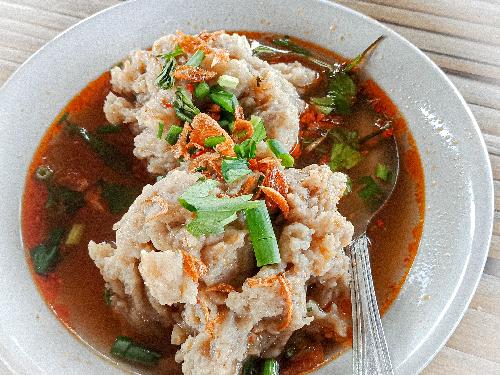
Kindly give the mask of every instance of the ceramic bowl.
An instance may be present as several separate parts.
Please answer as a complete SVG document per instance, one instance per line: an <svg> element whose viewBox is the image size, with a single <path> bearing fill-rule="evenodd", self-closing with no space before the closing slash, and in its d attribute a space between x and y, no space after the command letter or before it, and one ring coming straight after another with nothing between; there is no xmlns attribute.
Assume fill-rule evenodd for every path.
<svg viewBox="0 0 500 375"><path fill-rule="evenodd" d="M42 48L18 69L0 91L0 183L2 194L0 217L1 238L0 277L0 357L7 373L24 374L119 374L122 370L99 356L63 327L42 300L29 273L20 238L19 208L27 167L43 133L65 104L89 82L133 49L150 46L159 36L179 29L189 33L217 29L268 31L296 36L351 57L382 34L387 36L370 58L364 68L390 96L406 118L421 155L425 174L426 202L425 225L418 254L400 294L383 319L388 343L397 374L415 374L424 367L447 340L463 315L479 280L487 254L493 218L493 195L491 171L484 142L472 114L461 96L439 68L419 50L399 35L372 19L339 5L325 1L275 0L271 1L173 0L166 2L146 0L127 2L104 11L75 25ZM351 354L347 353L316 372L322 374L351 372Z"/></svg>

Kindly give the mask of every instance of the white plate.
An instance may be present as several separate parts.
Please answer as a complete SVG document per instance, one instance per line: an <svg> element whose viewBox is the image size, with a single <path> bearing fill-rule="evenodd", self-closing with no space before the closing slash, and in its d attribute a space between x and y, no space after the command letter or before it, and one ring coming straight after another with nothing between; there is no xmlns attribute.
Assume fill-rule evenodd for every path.
<svg viewBox="0 0 500 375"><path fill-rule="evenodd" d="M478 283L488 251L493 217L493 194L491 170L485 146L474 118L463 99L448 79L425 55L403 38L370 18L338 5L324 1L275 0L271 1L177 0L165 1L130 1L100 13L76 25L46 45L17 70L0 91L0 185L2 193L0 224L2 229L0 267L0 357L7 369L16 374L115 374L121 371L98 356L65 329L45 305L29 274L20 239L19 208L26 170L35 149L46 128L69 100L92 80L132 49L149 46L159 36L179 29L189 33L215 29L269 31L293 35L319 44L347 56L353 56L381 34L388 36L365 65L368 72L392 98L407 120L421 154L426 180L426 203L425 226L418 254L404 287L383 320L394 365L400 374L413 374L422 369L446 341L461 318ZM350 373L350 354L321 369L318 373Z"/></svg>

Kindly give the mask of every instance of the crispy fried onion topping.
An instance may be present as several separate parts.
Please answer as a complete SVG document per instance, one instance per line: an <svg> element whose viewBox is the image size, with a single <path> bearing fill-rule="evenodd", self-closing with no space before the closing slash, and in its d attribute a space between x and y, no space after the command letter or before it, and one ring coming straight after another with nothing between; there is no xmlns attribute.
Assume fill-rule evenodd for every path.
<svg viewBox="0 0 500 375"><path fill-rule="evenodd" d="M190 82L200 82L212 79L216 76L216 72L211 71L201 68L187 65L183 65L176 68L173 74L176 79L183 80Z"/></svg>
<svg viewBox="0 0 500 375"><path fill-rule="evenodd" d="M194 282L198 281L200 277L206 274L208 270L206 265L202 261L186 252L186 251L182 250L183 264L183 270Z"/></svg>
<svg viewBox="0 0 500 375"><path fill-rule="evenodd" d="M281 331L285 329L290 325L292 317L292 310L293 308L292 303L290 286L289 282L283 274L273 276L266 278L252 278L247 280L247 284L250 288L261 287L269 287L274 285L277 280L280 285L280 293L284 300L285 304L284 316L281 323L277 328L278 331Z"/></svg>

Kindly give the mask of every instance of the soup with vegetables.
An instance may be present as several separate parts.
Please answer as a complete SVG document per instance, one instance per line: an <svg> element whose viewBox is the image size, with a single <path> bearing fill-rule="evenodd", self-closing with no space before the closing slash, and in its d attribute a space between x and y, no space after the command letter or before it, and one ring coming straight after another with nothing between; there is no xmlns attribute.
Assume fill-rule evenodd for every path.
<svg viewBox="0 0 500 375"><path fill-rule="evenodd" d="M378 40L351 61L309 43L285 36L253 32L184 34L180 32L159 38L150 49L136 51L91 83L71 101L49 129L34 156L27 177L22 210L22 231L29 265L43 297L61 321L83 341L119 365L146 374L297 374L314 369L349 347L351 338L350 261L344 250L351 240L360 215L373 212L388 194L393 182L397 178L394 194L368 227L373 274L379 304L384 312L397 295L417 251L424 217L423 173L415 144L400 113L384 92L362 70L363 62L382 40ZM396 140L399 152L399 172L394 168L396 155L386 152Z"/></svg>

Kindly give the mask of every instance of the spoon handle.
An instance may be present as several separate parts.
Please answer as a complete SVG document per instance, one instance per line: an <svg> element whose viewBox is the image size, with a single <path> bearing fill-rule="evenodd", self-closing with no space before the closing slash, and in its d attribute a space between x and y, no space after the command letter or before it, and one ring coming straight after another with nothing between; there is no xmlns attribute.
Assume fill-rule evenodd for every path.
<svg viewBox="0 0 500 375"><path fill-rule="evenodd" d="M353 241L349 247L353 274L352 280L351 293L353 329L353 375L394 374L384 333L380 317L373 284L368 249L369 241L365 233Z"/></svg>

